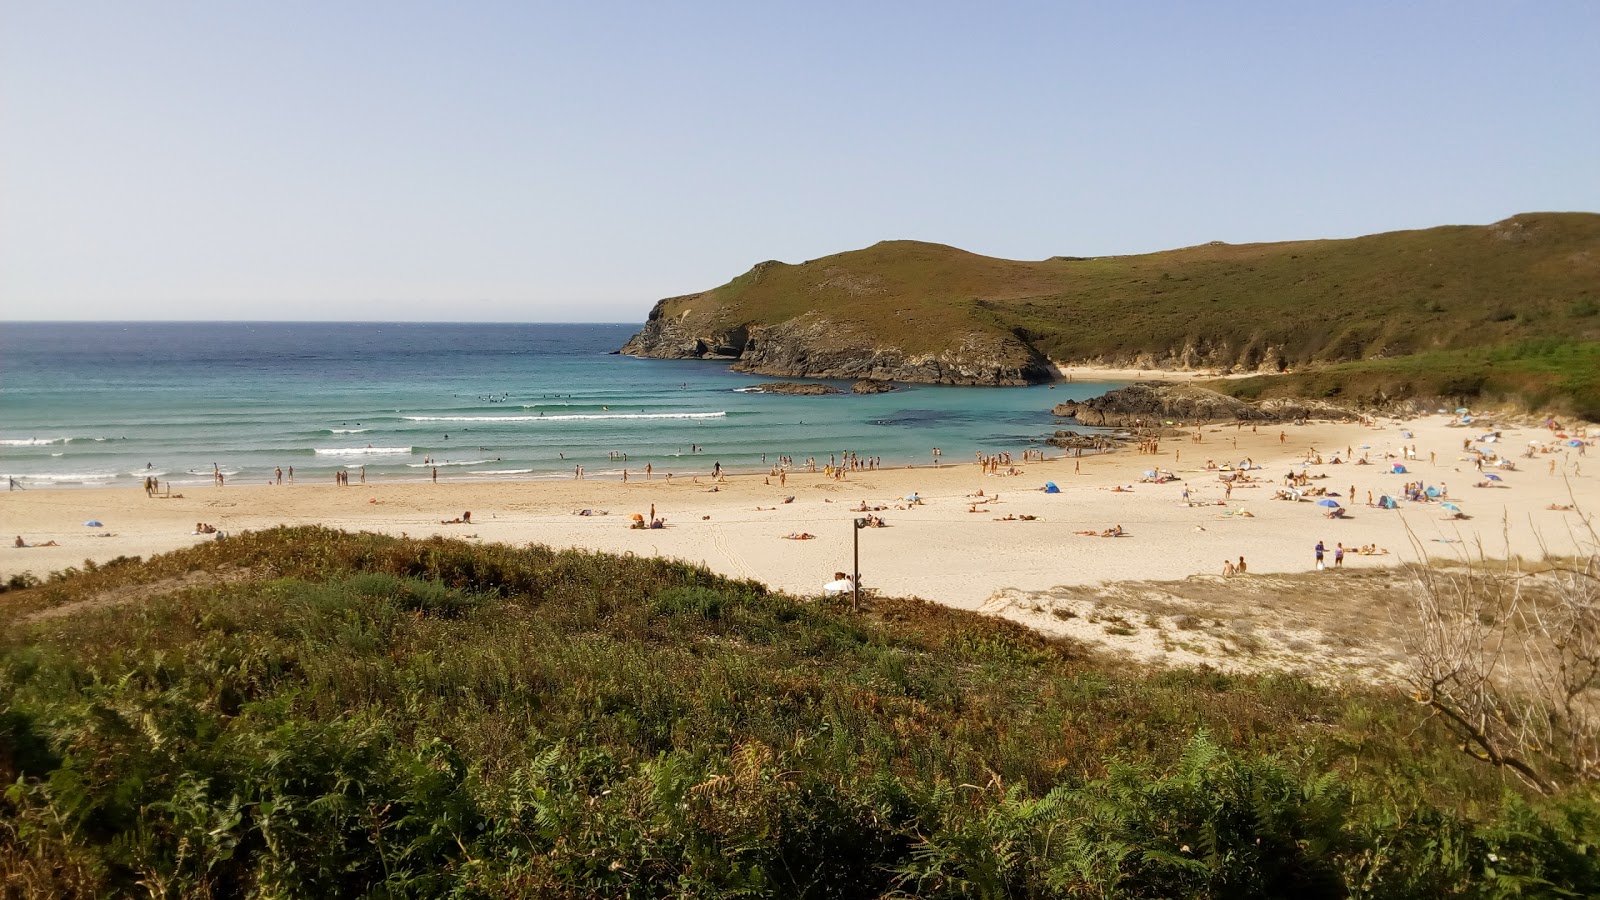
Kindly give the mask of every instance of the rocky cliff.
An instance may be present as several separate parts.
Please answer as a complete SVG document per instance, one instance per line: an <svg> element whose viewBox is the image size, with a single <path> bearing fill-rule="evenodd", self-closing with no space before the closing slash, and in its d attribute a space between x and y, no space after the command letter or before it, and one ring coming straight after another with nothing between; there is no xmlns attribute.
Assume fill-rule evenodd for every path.
<svg viewBox="0 0 1600 900"><path fill-rule="evenodd" d="M1053 380L1054 367L1029 345L1012 335L974 329L950 337L943 347L934 350L908 348L888 334L874 334L859 323L840 321L811 311L770 324L755 322L730 323L714 305L697 312L695 301L710 302L703 294L659 301L643 329L623 346L621 353L657 358L733 360L733 369L762 375L961 385L1020 385Z"/></svg>

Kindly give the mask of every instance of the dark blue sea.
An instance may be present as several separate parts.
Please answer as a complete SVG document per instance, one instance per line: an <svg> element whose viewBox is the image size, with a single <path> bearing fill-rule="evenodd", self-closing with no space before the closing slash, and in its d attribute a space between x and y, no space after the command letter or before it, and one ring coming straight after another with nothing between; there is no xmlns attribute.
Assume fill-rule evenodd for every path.
<svg viewBox="0 0 1600 900"><path fill-rule="evenodd" d="M368 479L441 479L527 479L571 477L577 464L590 476L620 475L623 467L698 474L718 463L736 471L763 470L782 455L803 459L853 451L894 466L928 462L935 446L947 462L969 461L976 452L1020 451L1053 431L1052 405L1068 398L1093 396L1117 385L1080 383L1018 388L909 387L887 394L801 397L740 391L769 379L731 372L724 363L641 359L613 354L638 328L632 324L226 323L0 323L0 470L25 486L136 484L150 474L177 485L210 482L215 466L233 481L265 481L275 468L294 469L297 480L332 480L335 470L365 467Z"/></svg>

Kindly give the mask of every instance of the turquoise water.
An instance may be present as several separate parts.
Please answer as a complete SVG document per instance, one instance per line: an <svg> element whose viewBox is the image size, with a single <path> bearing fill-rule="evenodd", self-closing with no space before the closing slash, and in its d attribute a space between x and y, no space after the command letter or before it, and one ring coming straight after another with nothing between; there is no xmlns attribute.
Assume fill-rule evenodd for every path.
<svg viewBox="0 0 1600 900"><path fill-rule="evenodd" d="M0 470L26 487L139 483L148 474L177 485L211 482L214 465L234 481L265 482L277 467L294 468L297 481L333 480L334 471L364 466L369 480L425 479L437 465L441 480L569 478L580 464L588 477L619 477L623 468L696 475L718 463L737 472L763 470L781 455L822 462L845 451L880 457L884 466L927 463L935 446L947 462L968 462L976 452L1021 451L1053 431L1052 405L1068 398L1094 396L1116 385L1080 383L1018 388L908 387L888 394L805 397L749 393L738 390L770 379L734 373L721 363L640 359L612 354L638 327L628 324L241 323L27 323L0 325Z"/></svg>

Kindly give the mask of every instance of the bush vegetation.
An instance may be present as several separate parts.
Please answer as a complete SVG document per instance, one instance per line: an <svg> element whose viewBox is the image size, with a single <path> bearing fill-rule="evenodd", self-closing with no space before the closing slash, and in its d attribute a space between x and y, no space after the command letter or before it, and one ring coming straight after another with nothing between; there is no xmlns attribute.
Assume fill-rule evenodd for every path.
<svg viewBox="0 0 1600 900"><path fill-rule="evenodd" d="M1587 792L1532 796L1460 754L1415 703L1383 691L1321 688L1292 678L1128 669L1008 623L912 600L881 599L859 614L831 601L798 599L677 562L297 528L246 534L141 562L129 560L5 593L0 624L0 881L7 896L818 897L1486 897L1584 895L1600 884L1600 804Z"/></svg>

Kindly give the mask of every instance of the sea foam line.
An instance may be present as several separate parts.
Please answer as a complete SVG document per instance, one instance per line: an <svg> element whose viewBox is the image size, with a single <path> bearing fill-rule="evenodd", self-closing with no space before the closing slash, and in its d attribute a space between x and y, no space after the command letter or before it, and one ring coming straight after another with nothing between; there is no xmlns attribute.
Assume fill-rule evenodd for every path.
<svg viewBox="0 0 1600 900"><path fill-rule="evenodd" d="M29 438L27 439L0 439L0 446L39 446L50 445L65 442L61 440L51 439L41 439Z"/></svg>
<svg viewBox="0 0 1600 900"><path fill-rule="evenodd" d="M463 466L482 465L490 462L493 460L482 459L478 460L454 461L447 460L421 463L411 463L405 464L409 467L416 468L422 468L452 466Z"/></svg>
<svg viewBox="0 0 1600 900"><path fill-rule="evenodd" d="M368 447L364 448L315 448L315 454L320 455L343 456L352 455L390 455L409 454L413 452L413 447Z"/></svg>
<svg viewBox="0 0 1600 900"><path fill-rule="evenodd" d="M403 417L409 421L426 422L530 422L579 420L700 419L722 418L727 415L726 410L717 412L685 413L625 414L621 413L603 414L572 414L545 416L412 416Z"/></svg>

